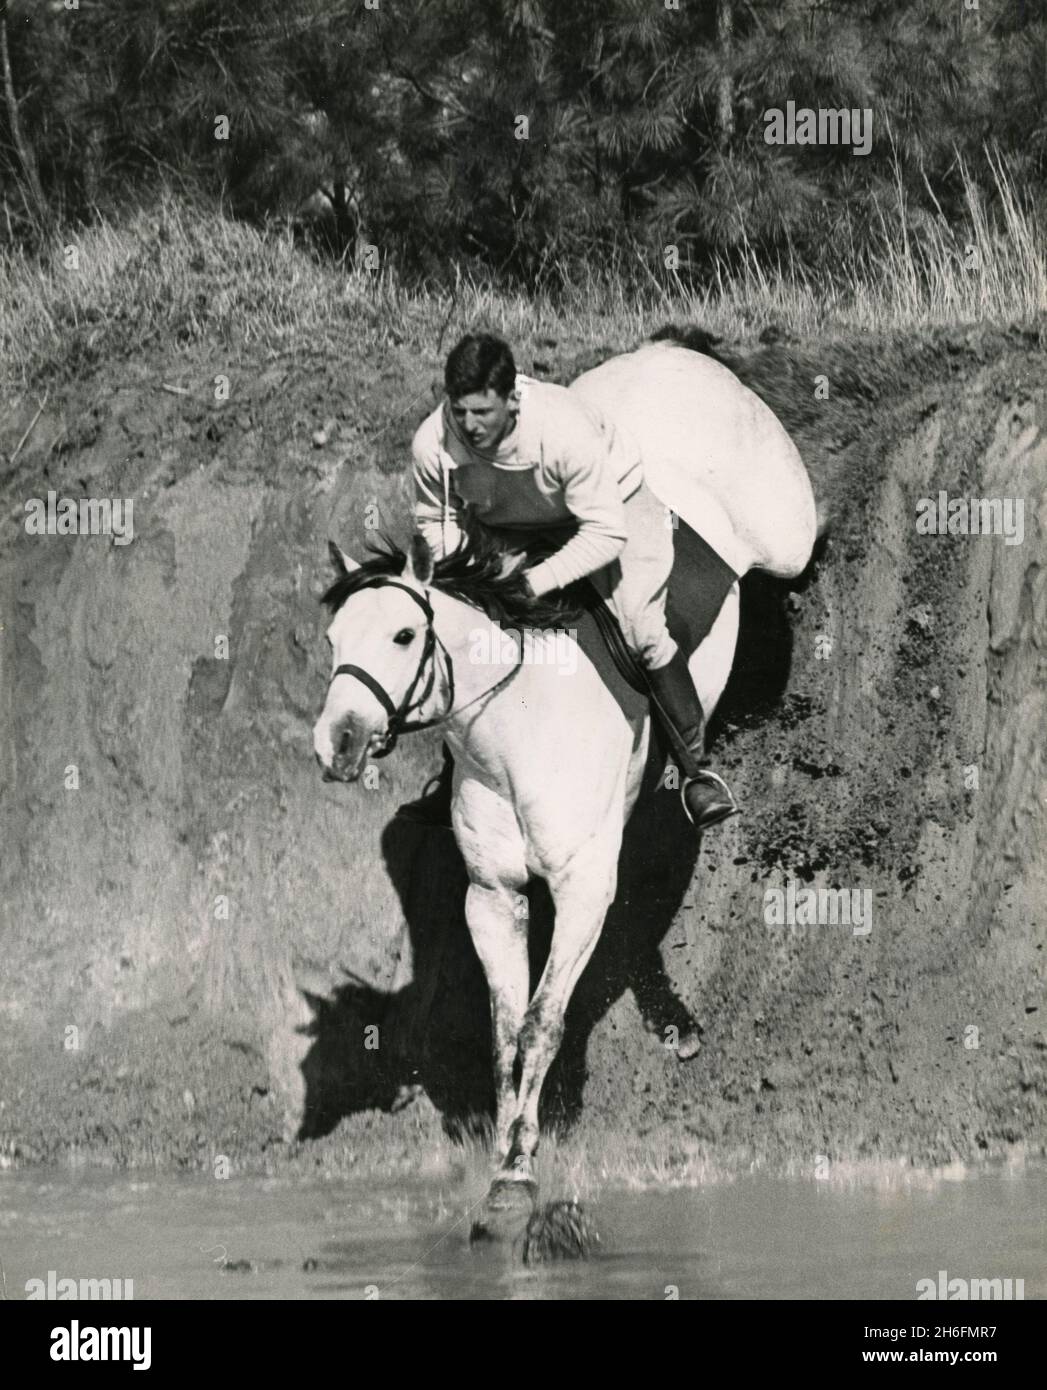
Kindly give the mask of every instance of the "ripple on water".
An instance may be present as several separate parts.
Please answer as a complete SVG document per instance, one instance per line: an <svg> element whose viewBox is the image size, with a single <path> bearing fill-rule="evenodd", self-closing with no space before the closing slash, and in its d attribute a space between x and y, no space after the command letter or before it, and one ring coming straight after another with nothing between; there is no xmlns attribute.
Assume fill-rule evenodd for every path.
<svg viewBox="0 0 1047 1390"><path fill-rule="evenodd" d="M2 1263L8 1298L20 1297L26 1281L56 1269L59 1277L133 1279L135 1298L378 1298L505 1299L730 1298L915 1299L917 1280L947 1270L950 1277L1024 1279L1026 1299L1047 1297L1047 1169L1023 1158L1002 1166L922 1170L892 1163L831 1164L824 1179L754 1172L702 1185L647 1190L593 1189L584 1203L600 1234L600 1254L588 1261L525 1268L500 1247L469 1250L471 1213L484 1194L473 1173L460 1180L412 1184L282 1178L157 1177L148 1181L89 1173L0 1173L0 1219L4 1233Z"/></svg>

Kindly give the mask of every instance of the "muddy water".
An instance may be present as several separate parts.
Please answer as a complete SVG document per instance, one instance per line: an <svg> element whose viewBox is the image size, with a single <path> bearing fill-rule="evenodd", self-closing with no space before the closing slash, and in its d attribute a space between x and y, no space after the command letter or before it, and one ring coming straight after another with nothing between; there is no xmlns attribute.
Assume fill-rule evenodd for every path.
<svg viewBox="0 0 1047 1390"><path fill-rule="evenodd" d="M915 1299L917 1281L946 1269L950 1278L1023 1278L1025 1299L1047 1297L1047 1170L987 1171L957 1180L876 1179L843 1183L751 1176L694 1188L636 1192L605 1192L588 1204L602 1235L601 1254L587 1263L525 1269L494 1249L481 1254L468 1248L469 1200L462 1187L280 1179L131 1178L62 1172L0 1173L0 1261L7 1299L25 1298L27 1281L36 1278L132 1279L135 1299L365 1298L373 1285L381 1298L502 1299L665 1299L672 1288L688 1299Z"/></svg>

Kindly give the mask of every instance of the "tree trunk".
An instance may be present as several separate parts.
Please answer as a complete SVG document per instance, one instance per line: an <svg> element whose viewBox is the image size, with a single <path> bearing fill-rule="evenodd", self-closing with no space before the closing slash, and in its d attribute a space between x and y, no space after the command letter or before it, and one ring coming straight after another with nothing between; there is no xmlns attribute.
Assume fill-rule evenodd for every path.
<svg viewBox="0 0 1047 1390"><path fill-rule="evenodd" d="M733 42L734 24L733 0L717 0L716 27L718 54L721 67L717 88L717 130L720 145L726 144L734 134L733 91L733 81L729 68Z"/></svg>
<svg viewBox="0 0 1047 1390"><path fill-rule="evenodd" d="M334 227L336 242L336 258L350 269L355 263L355 255L358 221L350 199L348 187L343 178L335 178L332 189L332 204L335 222Z"/></svg>
<svg viewBox="0 0 1047 1390"><path fill-rule="evenodd" d="M28 194L27 201L31 215L42 224L46 221L46 202L32 149L25 140L21 127L9 56L6 0L0 0L0 65L2 69L5 103L12 141L22 167Z"/></svg>

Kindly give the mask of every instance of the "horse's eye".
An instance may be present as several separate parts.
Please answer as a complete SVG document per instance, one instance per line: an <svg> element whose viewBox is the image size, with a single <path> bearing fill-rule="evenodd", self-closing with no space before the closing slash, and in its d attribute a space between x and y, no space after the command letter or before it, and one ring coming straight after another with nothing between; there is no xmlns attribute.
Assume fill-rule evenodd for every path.
<svg viewBox="0 0 1047 1390"><path fill-rule="evenodd" d="M393 640L396 644L406 646L415 638L415 630L410 628L402 628L395 636Z"/></svg>

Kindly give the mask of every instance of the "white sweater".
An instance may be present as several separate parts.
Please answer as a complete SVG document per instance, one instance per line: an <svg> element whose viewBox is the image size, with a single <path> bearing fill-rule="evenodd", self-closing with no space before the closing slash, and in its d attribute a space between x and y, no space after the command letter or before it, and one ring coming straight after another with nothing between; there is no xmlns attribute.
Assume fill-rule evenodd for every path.
<svg viewBox="0 0 1047 1390"><path fill-rule="evenodd" d="M643 477L639 447L625 431L611 423L598 407L587 404L563 387L517 376L520 406L516 427L491 455L475 451L458 432L446 404L435 410L418 429L412 445L416 524L439 558L454 548L460 536L458 517L462 506L470 503L479 519L495 527L548 530L577 524L577 530L553 555L527 572L531 588L539 595L558 589L611 563L623 549L627 538L624 503L639 487Z"/></svg>

